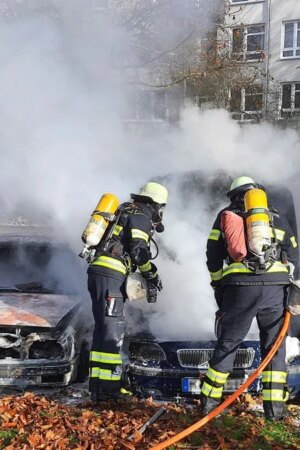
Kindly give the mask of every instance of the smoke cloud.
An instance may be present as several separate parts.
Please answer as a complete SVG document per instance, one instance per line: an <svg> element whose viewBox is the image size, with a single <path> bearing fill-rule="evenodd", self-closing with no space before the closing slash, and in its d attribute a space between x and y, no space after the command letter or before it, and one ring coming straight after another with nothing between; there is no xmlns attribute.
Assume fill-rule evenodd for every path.
<svg viewBox="0 0 300 450"><path fill-rule="evenodd" d="M170 193L170 200L165 213L166 232L158 238L162 250L156 262L165 287L155 305L143 304L130 305L130 311L143 311L149 320L151 330L155 335L169 339L212 337L215 306L205 262L206 240L216 212L226 201L225 195L218 201L203 189L182 189L182 177L185 172L200 169L205 179L212 180L216 172L250 175L259 181L283 181L296 175L299 158L299 142L296 133L290 130L283 131L266 124L242 128L232 120L226 110L201 111L193 105L186 105L181 112L178 125L140 129L130 133L124 119L131 106L128 102L128 82L131 70L126 64L142 66L146 54L132 47L134 25L122 23L115 15L104 15L99 8L90 8L96 2L80 0L26 1L3 2L0 19L0 134L1 150L0 183L2 214L13 216L21 213L45 221L54 228L58 237L67 241L76 254L81 250L81 234L102 193L114 192L122 202L128 200L130 192L136 192L147 180L176 173L179 177L166 178ZM199 2L207 27L212 22L211 11L205 11L207 3L216 6L217 2ZM183 10L190 17L184 3L174 1L173 16L180 16ZM178 30L168 28L168 46L178 40ZM165 30L155 36L155 46L167 37ZM129 313L127 326L137 328ZM87 268L85 262L80 262L83 272ZM70 275L65 264L66 278Z"/></svg>

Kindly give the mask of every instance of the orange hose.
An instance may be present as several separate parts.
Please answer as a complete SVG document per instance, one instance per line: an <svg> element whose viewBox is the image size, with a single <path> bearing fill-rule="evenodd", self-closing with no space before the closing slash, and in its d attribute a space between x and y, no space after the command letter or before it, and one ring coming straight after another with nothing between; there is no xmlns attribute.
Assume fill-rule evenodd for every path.
<svg viewBox="0 0 300 450"><path fill-rule="evenodd" d="M290 312L286 309L285 317L283 325L275 342L273 346L270 351L260 365L255 371L245 382L239 389L230 396L227 399L199 421L189 427L171 438L155 446L150 448L149 450L161 450L165 449L169 446L183 439L188 436L192 433L200 428L211 420L220 413L236 399L261 373L270 362L280 346L288 330L291 316Z"/></svg>

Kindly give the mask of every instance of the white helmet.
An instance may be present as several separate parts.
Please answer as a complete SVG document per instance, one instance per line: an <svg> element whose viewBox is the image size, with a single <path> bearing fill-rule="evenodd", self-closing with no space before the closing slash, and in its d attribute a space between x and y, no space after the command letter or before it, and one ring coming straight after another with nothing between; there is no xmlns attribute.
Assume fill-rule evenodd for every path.
<svg viewBox="0 0 300 450"><path fill-rule="evenodd" d="M130 197L136 200L145 201L152 203L154 202L161 205L166 205L168 197L168 192L166 188L162 185L158 183L150 181L151 182L146 183L140 190L138 194L134 194L133 192Z"/></svg>
<svg viewBox="0 0 300 450"><path fill-rule="evenodd" d="M240 176L242 177L238 177L233 180L230 186L230 190L227 193L227 197L232 198L241 193L244 193L250 189L255 188L257 185L253 179L247 176Z"/></svg>

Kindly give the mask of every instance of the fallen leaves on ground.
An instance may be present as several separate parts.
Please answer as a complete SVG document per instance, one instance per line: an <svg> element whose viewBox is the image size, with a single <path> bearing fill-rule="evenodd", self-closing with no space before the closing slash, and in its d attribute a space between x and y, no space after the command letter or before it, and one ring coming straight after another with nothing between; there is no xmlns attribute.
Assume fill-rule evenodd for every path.
<svg viewBox="0 0 300 450"><path fill-rule="evenodd" d="M28 392L21 396L8 396L0 399L0 449L13 450L61 450L65 449L82 450L145 450L175 435L199 420L198 407L180 406L170 403L164 403L167 412L141 434L138 430L163 406L149 399L145 401L133 399L129 402L120 400L119 402L107 401L94 408L88 401L79 406L63 405L56 401ZM207 450L252 450L256 448L283 450L284 449L294 450L300 447L299 429L293 422L293 416L286 419L282 427L283 441L278 430L272 434L272 429L268 430L265 420L251 409L256 402L246 395L224 414L218 417L183 441L171 448ZM290 407L296 421L300 419L300 406ZM288 442L284 442L284 433L295 434ZM262 447L255 447L255 442Z"/></svg>

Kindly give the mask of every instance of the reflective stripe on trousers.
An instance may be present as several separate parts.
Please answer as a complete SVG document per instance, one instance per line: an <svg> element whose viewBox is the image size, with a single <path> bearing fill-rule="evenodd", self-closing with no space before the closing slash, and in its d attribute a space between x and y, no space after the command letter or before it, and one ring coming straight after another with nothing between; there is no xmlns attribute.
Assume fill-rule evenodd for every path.
<svg viewBox="0 0 300 450"><path fill-rule="evenodd" d="M287 377L287 373L284 371L274 371L271 370L262 372L263 394L263 402L286 402L288 399L288 393L285 388Z"/></svg>
<svg viewBox="0 0 300 450"><path fill-rule="evenodd" d="M91 351L90 354L90 361L103 363L106 364L111 364L115 365L122 364L122 358L120 354L116 353L108 353L95 351Z"/></svg>
<svg viewBox="0 0 300 450"><path fill-rule="evenodd" d="M204 381L201 388L201 394L205 395L205 396L214 398L215 399L221 399L223 391L224 386L229 375L229 372L225 373L219 372L210 367L209 367L205 375Z"/></svg>
<svg viewBox="0 0 300 450"><path fill-rule="evenodd" d="M279 383L286 384L287 374L285 371L263 371L262 374L262 382L265 383Z"/></svg>
<svg viewBox="0 0 300 450"><path fill-rule="evenodd" d="M117 366L114 371L97 367L94 367L90 368L90 378L108 381L120 381L121 379L122 370L122 366Z"/></svg>
<svg viewBox="0 0 300 450"><path fill-rule="evenodd" d="M269 390L263 389L263 401L278 402L285 402L287 401L289 396L287 391L286 391L283 389L273 389Z"/></svg>

